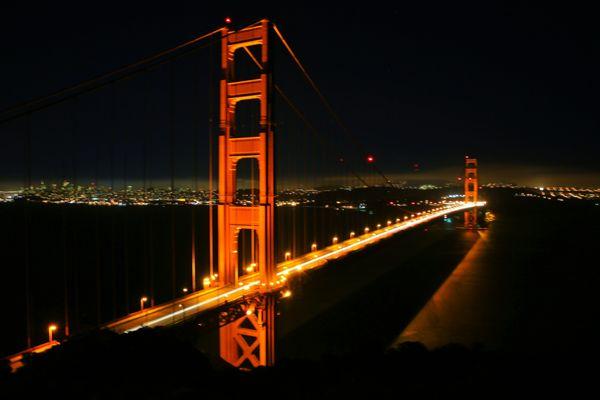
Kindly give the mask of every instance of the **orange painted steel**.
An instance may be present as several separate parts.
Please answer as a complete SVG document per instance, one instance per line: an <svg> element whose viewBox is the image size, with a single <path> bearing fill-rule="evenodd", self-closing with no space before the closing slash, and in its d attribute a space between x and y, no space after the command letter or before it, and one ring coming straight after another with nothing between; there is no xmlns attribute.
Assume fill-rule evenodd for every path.
<svg viewBox="0 0 600 400"><path fill-rule="evenodd" d="M478 200L478 166L477 159L466 157L465 160L465 172L464 185L465 203L476 203ZM470 229L477 229L477 206L468 210L464 214L465 228Z"/></svg>
<svg viewBox="0 0 600 400"><path fill-rule="evenodd" d="M251 273L265 285L275 279L274 231L275 206L274 199L274 141L271 120L271 76L269 66L269 35L271 23L264 19L259 24L236 31L229 31L226 27L222 32L221 66L223 75L220 84L219 186L218 219L218 285L223 287L240 283L238 236L242 229L250 229L258 240L256 263L256 271ZM274 305L267 299L264 306L257 307L258 311L220 329L220 354L223 359L235 366L241 366L247 361L251 366L270 365L274 362ZM236 203L237 162L247 158L258 160L259 184L258 202L243 206ZM236 107L242 101L258 101L260 105L260 130L258 136L248 136L241 132L235 132ZM260 47L260 73L256 79L234 81L234 63L237 50L248 51L255 46ZM252 344L246 338L252 338Z"/></svg>
<svg viewBox="0 0 600 400"><path fill-rule="evenodd" d="M246 369L273 364L275 337L275 332L273 328L275 323L275 301L274 294L266 294L254 298L245 306L246 314L228 325L220 328L220 356L235 367Z"/></svg>

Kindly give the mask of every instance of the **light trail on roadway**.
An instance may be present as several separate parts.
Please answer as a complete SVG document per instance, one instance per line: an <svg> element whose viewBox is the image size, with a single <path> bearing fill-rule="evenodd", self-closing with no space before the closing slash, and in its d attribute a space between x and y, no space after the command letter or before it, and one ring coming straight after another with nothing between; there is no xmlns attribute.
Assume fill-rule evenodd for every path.
<svg viewBox="0 0 600 400"><path fill-rule="evenodd" d="M461 202L445 207L441 207L419 213L413 218L402 220L384 227L327 247L321 250L312 252L295 259L279 263L276 269L277 281L266 283L256 279L259 274L253 274L240 279L237 286L233 284L221 287L210 288L197 291L186 296L158 306L153 307L134 313L108 324L104 327L120 333L131 332L142 328L169 325L183 321L186 317L252 296L262 292L269 292L277 290L289 279L303 271L314 269L322 266L330 260L342 257L354 251L400 232L429 222L440 217L472 208L484 206L486 202L468 203Z"/></svg>

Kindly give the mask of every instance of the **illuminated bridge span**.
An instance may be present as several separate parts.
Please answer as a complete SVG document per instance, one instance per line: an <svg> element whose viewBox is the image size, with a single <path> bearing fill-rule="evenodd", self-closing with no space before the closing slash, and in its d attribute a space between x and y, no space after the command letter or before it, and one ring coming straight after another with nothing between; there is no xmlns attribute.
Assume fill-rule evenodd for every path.
<svg viewBox="0 0 600 400"><path fill-rule="evenodd" d="M257 274L248 275L238 281L238 285L231 285L204 289L164 304L139 311L106 325L106 327L119 333L129 332L145 327L165 326L180 322L194 314L222 306L244 298L251 298L258 294L275 291L281 291L288 279L293 279L296 274L321 267L330 260L339 258L403 231L453 213L484 206L485 202L463 203L452 204L420 215L413 218L395 222L389 221L390 225L337 243L295 259L284 262L277 265L276 279L268 284L259 280ZM284 290L281 295L285 296L287 292Z"/></svg>
<svg viewBox="0 0 600 400"><path fill-rule="evenodd" d="M52 336L57 326L49 327L49 344L33 347L31 337L30 261L29 253L31 209L33 203L82 204L99 206L160 204L171 207L171 297L154 305L154 298L141 296L139 311L130 313L130 282L143 279L128 274L129 252L126 242L123 246L125 276L119 284L125 288L126 315L121 317L114 310L111 323L102 318L102 251L99 232L100 216L96 214L96 267L97 325L123 334L143 328L178 324L210 311L219 311L220 356L230 364L240 367L271 365L275 360L275 305L278 298L290 296L287 284L302 272L321 267L331 260L341 257L408 229L451 214L464 212L466 229L477 229L477 208L486 204L478 200L477 159L466 157L464 184L465 200L458 202L436 201L417 211L398 201L386 200L386 207L394 207L395 217L370 225L366 222L361 198L342 198L346 194L372 189L398 190L335 112L277 26L266 19L237 30L224 27L175 48L119 70L7 111L0 124L25 118L27 130L24 140L24 182L21 191L6 191L5 202L24 200L26 257L25 268L28 352L40 352L58 344ZM31 129L32 115L72 100L73 107L83 108L81 97L111 85L113 103L119 90L113 84L145 72L151 73L164 65L168 65L170 109L167 120L170 181L168 189L151 189L149 148L155 138L144 133L141 147L134 148L124 132L153 130L154 126L109 128L108 186L103 191L101 184L102 155L97 142L95 158L86 153L78 157L77 151L85 137L77 135L78 120L72 120L72 143L60 147L69 149L72 186L62 164L59 183L46 184L49 167L35 162ZM208 187L200 191L198 176L194 176L194 188L176 188L177 151L192 154L192 163L183 169L197 171L197 134L193 135L191 149L177 146L181 138L175 135L175 61L194 51L206 40L217 44L220 55L217 112L209 111ZM209 268L208 277L199 279L197 247L201 246L196 228L196 208L192 209L191 236L191 290L185 288L183 296L178 296L175 206L182 203L194 207L201 205L207 208L208 232L204 246ZM274 84L271 58L277 43L327 112L326 125L335 120L343 137L334 139L328 124L325 136L283 89L280 81ZM329 246L318 249L315 232L329 227L318 224L317 211L330 210L330 202L338 209L354 213L354 230L333 236ZM79 298L72 294L73 282L68 245L65 239L62 244L64 284L64 336L69 336L73 305L79 308ZM312 212L313 236L309 250L286 251L282 260L277 242L296 247L296 209ZM290 140L297 126L287 121L274 121L273 109L278 100L301 125L299 141L289 143L284 157L280 144ZM76 183L90 170L81 161L96 159L92 183L86 189ZM277 208L292 206L292 223L286 226L277 223ZM112 250L111 273L117 276L115 234L114 222L111 229ZM217 156L212 160L213 120L218 120ZM115 172L122 160L122 191L117 192ZM116 309L118 284L113 281L110 296ZM132 173L136 150L140 154L141 169ZM115 130L120 131L123 149L117 154ZM143 189L135 189L129 182L143 181ZM13 363L20 362L23 352L11 357ZM67 230L64 207L62 216L63 232ZM305 237L309 218L304 215L303 224ZM118 114L117 106L113 104L111 114ZM197 290L197 281L202 281L204 288ZM126 225L122 236L127 240L128 234ZM289 230L294 239L285 241ZM320 186L339 190L317 190ZM326 182L314 182L321 175ZM215 174L219 183L212 187Z"/></svg>

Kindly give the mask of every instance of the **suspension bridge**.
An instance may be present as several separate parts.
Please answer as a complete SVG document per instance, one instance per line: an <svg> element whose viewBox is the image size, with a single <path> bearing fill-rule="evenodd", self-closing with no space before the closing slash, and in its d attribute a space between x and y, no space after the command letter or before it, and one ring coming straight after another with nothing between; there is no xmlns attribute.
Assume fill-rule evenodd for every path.
<svg viewBox="0 0 600 400"><path fill-rule="evenodd" d="M21 190L7 189L4 202L19 205L19 215L8 222L19 226L15 259L21 259L23 271L14 272L23 283L24 323L14 331L26 334L28 349L8 357L15 368L28 353L42 352L60 343L51 336L62 326L64 338L95 326L123 334L146 327L168 326L194 320L211 311L219 311L220 356L235 367L257 367L275 363L275 317L277 300L292 295L287 284L302 274L406 230L463 212L466 229L477 229L477 208L486 204L478 199L478 160L466 157L463 200L400 201L395 198L401 189L381 168L335 111L277 25L263 20L234 30L229 25L138 62L5 111L0 122L13 133L14 146L23 150L5 158L21 168L7 168L3 178L9 183L21 178ZM33 274L43 261L35 256L36 224L45 209L55 207L60 228L60 239L52 248L63 271L50 272L63 278L61 298L46 309L40 302ZM200 51L207 51L209 59L220 58L220 67L201 70L199 56L192 75L209 77L206 104L201 99L204 95L177 80L186 70L180 60L197 56ZM48 326L49 340L34 346L34 315L56 314L62 308L62 322ZM159 217L143 214L137 222L115 222L114 212L109 215L103 210L117 208L129 213L156 208ZM93 229L79 227L69 208L83 207ZM289 72L273 72L286 60L302 78L289 78ZM200 156L199 131L207 131L208 141L207 157ZM300 82L306 82L311 98L305 92L298 95L304 106L288 93L300 87ZM95 118L106 119L107 113L113 127L83 126ZM58 146L46 137L48 125L61 132ZM200 128L199 105L205 106L207 126ZM36 123L45 131L36 149ZM201 178L199 159L205 159L206 181ZM325 116L311 118L316 103ZM168 254L157 254L160 244L171 248ZM140 103L144 105L144 118L135 117ZM103 115L88 116L99 108L107 108ZM131 89L133 100L120 100ZM159 223L147 221L152 218L167 218ZM378 212L366 212L369 202ZM166 77L167 85L152 83ZM153 231L158 226L166 238ZM168 186L160 188L160 181L168 181Z"/></svg>

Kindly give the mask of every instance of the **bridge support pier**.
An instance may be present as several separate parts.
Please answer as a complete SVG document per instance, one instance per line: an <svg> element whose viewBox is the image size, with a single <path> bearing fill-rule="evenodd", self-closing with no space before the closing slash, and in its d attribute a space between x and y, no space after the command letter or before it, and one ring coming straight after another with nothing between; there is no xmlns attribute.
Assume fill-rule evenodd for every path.
<svg viewBox="0 0 600 400"><path fill-rule="evenodd" d="M260 366L272 365L275 360L275 314L276 300L274 294L267 294L253 299L244 306L246 314L233 322L220 328L220 354L223 359L235 367L246 369L254 368Z"/></svg>

